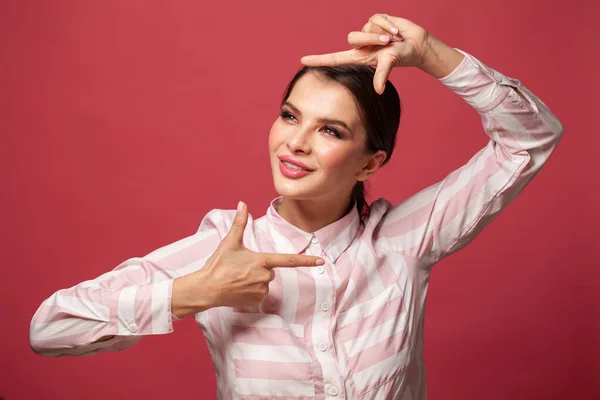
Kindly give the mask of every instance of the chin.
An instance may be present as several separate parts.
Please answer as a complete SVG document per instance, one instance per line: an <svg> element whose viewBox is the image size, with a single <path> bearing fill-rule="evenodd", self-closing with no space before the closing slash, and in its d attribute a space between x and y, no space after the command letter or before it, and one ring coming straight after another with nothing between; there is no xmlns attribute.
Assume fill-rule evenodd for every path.
<svg viewBox="0 0 600 400"><path fill-rule="evenodd" d="M312 197L309 190L303 185L296 182L277 182L277 180L274 184L276 192L281 196L291 199L304 199Z"/></svg>
<svg viewBox="0 0 600 400"><path fill-rule="evenodd" d="M290 199L305 200L317 197L317 193L318 191L314 184L304 179L291 179L281 176L274 176L274 186L276 191L279 195Z"/></svg>

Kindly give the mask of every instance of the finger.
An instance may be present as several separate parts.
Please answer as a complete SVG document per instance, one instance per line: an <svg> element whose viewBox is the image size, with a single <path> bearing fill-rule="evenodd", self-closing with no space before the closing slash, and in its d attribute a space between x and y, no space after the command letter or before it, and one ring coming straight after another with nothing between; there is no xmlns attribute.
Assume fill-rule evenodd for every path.
<svg viewBox="0 0 600 400"><path fill-rule="evenodd" d="M236 214L234 218L230 229L226 236L227 240L231 242L236 244L243 245L243 235L248 219L247 208L244 202L240 201L238 204Z"/></svg>
<svg viewBox="0 0 600 400"><path fill-rule="evenodd" d="M309 66L337 66L347 64L361 64L364 62L361 62L354 51L355 50L348 50L346 51L326 54L316 55L310 55L302 57L300 61L303 64Z"/></svg>
<svg viewBox="0 0 600 400"><path fill-rule="evenodd" d="M261 269L261 271L264 274L262 280L263 282L267 283L267 284L275 279L275 272L273 269L267 268Z"/></svg>
<svg viewBox="0 0 600 400"><path fill-rule="evenodd" d="M382 56L377 65L374 77L374 87L377 93L382 94L385 89L385 85L388 79L392 69L394 65L394 58L391 56Z"/></svg>
<svg viewBox="0 0 600 400"><path fill-rule="evenodd" d="M370 22L367 22L363 27L361 31L367 33L376 33L382 35L389 35L390 33L377 25Z"/></svg>
<svg viewBox="0 0 600 400"><path fill-rule="evenodd" d="M397 35L400 31L398 27L387 18L387 15L383 14L375 14L368 20L373 24L378 26L384 30L391 35Z"/></svg>
<svg viewBox="0 0 600 400"><path fill-rule="evenodd" d="M321 257L292 254L283 254L263 253L265 267L270 268L281 268L309 267L323 265L325 262Z"/></svg>
<svg viewBox="0 0 600 400"><path fill-rule="evenodd" d="M393 35L389 32L378 26L370 22L368 22L368 23L364 25L361 31L361 32L365 33L369 33L381 35L389 36L391 42L397 42L402 41L405 39L399 34Z"/></svg>
<svg viewBox="0 0 600 400"><path fill-rule="evenodd" d="M267 296L269 293L269 289L270 289L268 284L263 284L261 288L262 289L261 292L262 295Z"/></svg>
<svg viewBox="0 0 600 400"><path fill-rule="evenodd" d="M348 36L348 42L352 47L359 48L365 46L374 46L376 45L381 46L386 44L390 42L391 37L387 35L381 35L376 33L356 32L350 32Z"/></svg>

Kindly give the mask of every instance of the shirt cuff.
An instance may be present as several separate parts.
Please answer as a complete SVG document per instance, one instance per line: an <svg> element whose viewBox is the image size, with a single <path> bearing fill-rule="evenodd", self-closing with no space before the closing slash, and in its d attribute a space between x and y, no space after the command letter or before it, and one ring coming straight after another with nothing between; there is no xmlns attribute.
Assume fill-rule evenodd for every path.
<svg viewBox="0 0 600 400"><path fill-rule="evenodd" d="M173 331L172 323L173 319L171 311L171 304L173 279L132 286L123 288L119 294L118 309L116 318L118 326L118 335L137 335L160 334L169 333Z"/></svg>
<svg viewBox="0 0 600 400"><path fill-rule="evenodd" d="M461 53L465 56L461 62L452 72L438 80L465 100L470 105L480 113L485 113L491 111L506 99L512 89L517 90L528 102L531 109L538 113L537 105L525 92L520 81L516 79L510 78L487 66L475 57L468 53L456 48Z"/></svg>

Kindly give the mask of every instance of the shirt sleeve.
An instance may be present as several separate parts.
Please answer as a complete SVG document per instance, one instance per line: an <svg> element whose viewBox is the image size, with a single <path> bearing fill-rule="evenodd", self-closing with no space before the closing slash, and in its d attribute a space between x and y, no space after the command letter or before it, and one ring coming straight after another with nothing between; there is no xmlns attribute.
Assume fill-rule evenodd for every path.
<svg viewBox="0 0 600 400"><path fill-rule="evenodd" d="M200 269L214 252L221 241L220 228L222 224L221 214L215 209L206 215L195 234L160 248L143 257L129 258L112 270L92 280L82 282L70 288L58 290L42 303L34 314L30 326L30 347L38 354L50 357L69 355L90 355L104 351L120 351L130 347L147 335L171 333L173 329L173 321L178 319L171 312L172 287L175 278L189 274ZM112 339L96 343L99 338L115 335Z"/></svg>
<svg viewBox="0 0 600 400"><path fill-rule="evenodd" d="M555 149L563 133L563 126L543 102L517 80L508 77L488 67L471 55L457 48L465 57L457 68L439 81L458 95L480 114L484 131L490 139L485 147L475 154L466 164L450 173L441 181L428 187L394 207L388 204L388 210L382 222L380 236L395 250L418 258L422 264L429 266L464 247L512 201L541 169Z"/></svg>

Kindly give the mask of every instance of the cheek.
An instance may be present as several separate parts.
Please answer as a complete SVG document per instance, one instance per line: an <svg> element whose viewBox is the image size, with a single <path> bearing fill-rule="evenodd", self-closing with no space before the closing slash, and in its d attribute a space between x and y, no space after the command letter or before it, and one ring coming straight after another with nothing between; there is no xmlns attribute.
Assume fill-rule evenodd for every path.
<svg viewBox="0 0 600 400"><path fill-rule="evenodd" d="M283 131L280 126L279 127L278 121L275 121L272 126L270 131L268 140L269 150L272 152L276 150L279 147L283 140Z"/></svg>
<svg viewBox="0 0 600 400"><path fill-rule="evenodd" d="M327 170L329 174L341 175L354 174L359 154L355 149L336 146L333 146L329 148L323 148L319 150L319 158L321 167Z"/></svg>

